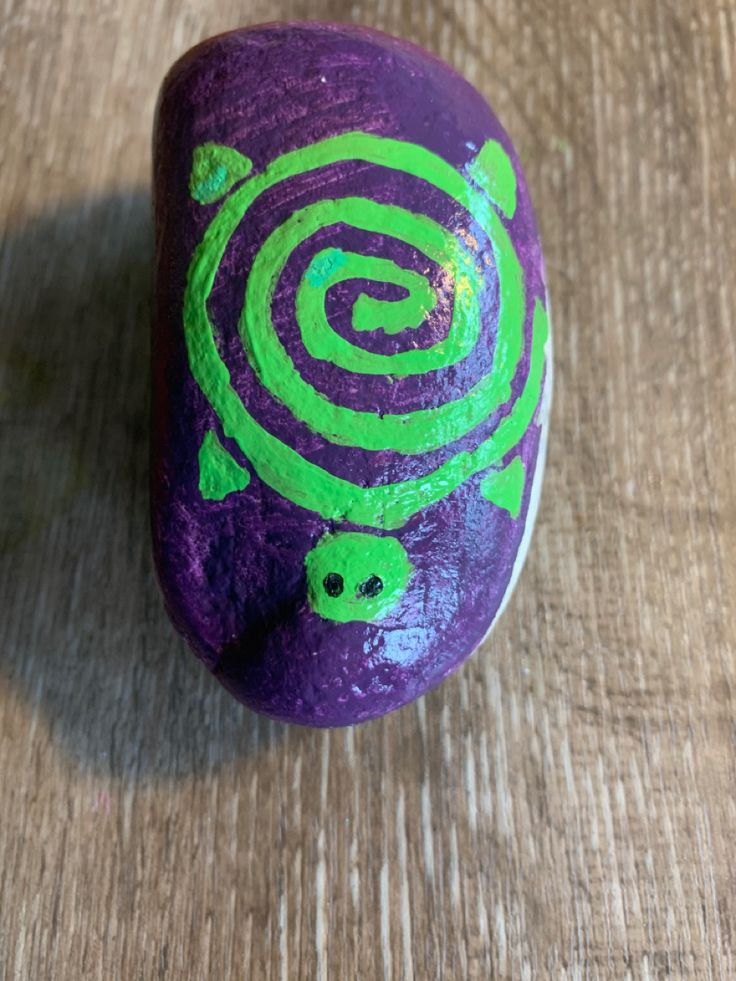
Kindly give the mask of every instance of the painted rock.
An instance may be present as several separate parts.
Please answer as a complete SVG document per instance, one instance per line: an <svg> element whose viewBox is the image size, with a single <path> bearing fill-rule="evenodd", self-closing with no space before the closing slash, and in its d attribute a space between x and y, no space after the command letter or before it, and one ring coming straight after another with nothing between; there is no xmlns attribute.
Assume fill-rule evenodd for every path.
<svg viewBox="0 0 736 981"><path fill-rule="evenodd" d="M511 141L479 94L447 66L411 44L362 28L311 23L268 25L218 36L189 51L169 72L160 94L154 140L157 243L157 307L153 349L152 527L157 571L171 619L207 666L240 701L272 717L316 726L348 725L381 715L417 698L452 672L483 640L510 594L526 552L538 497L550 387L547 303L540 246L529 197Z"/></svg>

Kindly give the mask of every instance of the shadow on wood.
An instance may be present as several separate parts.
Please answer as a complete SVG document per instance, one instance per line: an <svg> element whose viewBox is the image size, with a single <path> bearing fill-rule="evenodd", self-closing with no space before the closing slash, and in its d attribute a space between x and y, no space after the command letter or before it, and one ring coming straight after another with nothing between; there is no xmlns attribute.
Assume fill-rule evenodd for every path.
<svg viewBox="0 0 736 981"><path fill-rule="evenodd" d="M29 726L38 710L50 736L79 767L128 778L173 777L206 771L278 739L285 727L259 720L232 700L194 659L167 621L151 569L148 523L148 376L152 249L149 196L143 189L128 189L101 198L67 203L22 227L7 229L0 272L7 343L0 361L0 408L5 436L0 465L0 594L10 617L4 621L0 683L15 686L29 704Z"/></svg>

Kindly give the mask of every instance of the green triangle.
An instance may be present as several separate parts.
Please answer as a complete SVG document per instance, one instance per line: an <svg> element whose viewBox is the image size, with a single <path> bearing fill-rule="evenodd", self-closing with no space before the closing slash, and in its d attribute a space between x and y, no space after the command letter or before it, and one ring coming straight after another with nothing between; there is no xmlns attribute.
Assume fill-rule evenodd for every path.
<svg viewBox="0 0 736 981"><path fill-rule="evenodd" d="M250 476L246 470L238 464L221 444L214 432L210 430L205 435L199 451L199 489L203 497L208 500L221 500L233 492L243 490L249 484Z"/></svg>
<svg viewBox="0 0 736 981"><path fill-rule="evenodd" d="M517 455L502 471L491 471L481 482L480 486L481 494L494 505L509 512L512 518L517 518L521 508L525 481L525 468L520 456Z"/></svg>
<svg viewBox="0 0 736 981"><path fill-rule="evenodd" d="M199 204L209 204L216 201L228 192L234 184L247 176L252 168L252 160L232 148L214 143L206 143L194 148L193 163L189 183L190 194Z"/></svg>
<svg viewBox="0 0 736 981"><path fill-rule="evenodd" d="M516 177L511 160L499 142L489 139L481 149L474 161L470 165L468 171L471 178L491 199L507 218L512 218L516 208Z"/></svg>

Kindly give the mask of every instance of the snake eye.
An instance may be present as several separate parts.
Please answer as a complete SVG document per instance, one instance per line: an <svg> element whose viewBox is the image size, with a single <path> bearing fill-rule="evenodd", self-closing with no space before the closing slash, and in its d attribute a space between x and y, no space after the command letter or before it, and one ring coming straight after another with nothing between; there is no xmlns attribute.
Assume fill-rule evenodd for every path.
<svg viewBox="0 0 736 981"><path fill-rule="evenodd" d="M362 596L372 598L378 595L383 590L383 582L377 575L371 575L370 577L360 584L358 592Z"/></svg>
<svg viewBox="0 0 736 981"><path fill-rule="evenodd" d="M327 595L334 598L339 596L342 594L344 587L344 581L342 576L338 573L330 572L323 578L323 586Z"/></svg>

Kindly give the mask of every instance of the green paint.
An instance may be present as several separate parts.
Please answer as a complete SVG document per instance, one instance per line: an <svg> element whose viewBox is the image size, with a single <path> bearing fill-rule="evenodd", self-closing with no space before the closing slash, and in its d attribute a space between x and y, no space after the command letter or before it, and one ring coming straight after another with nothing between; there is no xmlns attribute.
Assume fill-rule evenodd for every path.
<svg viewBox="0 0 736 981"><path fill-rule="evenodd" d="M490 472L481 482L480 487L482 496L498 507L508 511L513 519L517 518L521 509L525 480L525 468L520 456L515 456L512 460L503 470Z"/></svg>
<svg viewBox="0 0 736 981"><path fill-rule="evenodd" d="M330 520L345 521L373 528L398 529L413 515L445 497L473 475L496 465L520 440L533 419L541 392L548 325L543 305L536 301L529 371L522 392L492 434L471 452L458 453L432 472L410 480L364 487L343 479L306 460L254 420L231 385L229 371L219 355L206 304L228 242L254 200L267 189L287 178L345 160L363 161L405 172L436 186L467 210L491 242L499 281L499 321L492 370L475 388L473 398L402 416L372 417L367 434L355 432L370 415L334 405L300 379L272 329L269 300L279 273L274 270L300 239L294 215L270 236L254 262L249 278L240 329L249 356L263 382L302 419L305 413L334 442L419 453L468 431L511 396L510 386L523 351L524 287L520 264L506 230L489 197L438 156L419 146L363 133L347 133L283 155L233 193L220 208L192 257L184 303L184 327L191 371L221 420L224 433L235 440L261 479L287 499ZM428 218L364 199L350 198L311 205L300 212L303 221L332 222L343 207L347 223L401 237L416 236L427 255L434 246L451 250L456 302L464 311L444 354L452 358L473 335L473 313L482 279L464 248L449 241ZM335 271L326 263L302 293L307 306ZM347 352L327 344L328 361L344 366L341 359L361 350L347 343ZM319 330L306 323L303 310L297 316L310 344L320 348ZM307 403L295 405L294 382ZM268 242L270 266L260 260ZM484 400L485 414L474 408L475 401ZM401 374L392 358L391 375ZM433 429L441 423L440 437Z"/></svg>
<svg viewBox="0 0 736 981"><path fill-rule="evenodd" d="M324 535L305 558L308 597L311 608L322 617L343 623L354 621L374 621L386 615L396 604L405 590L413 569L403 545L395 538L352 532ZM336 595L330 595L325 584L327 577L337 577ZM374 596L365 593L378 590Z"/></svg>
<svg viewBox="0 0 736 981"><path fill-rule="evenodd" d="M352 260L349 271L352 276L398 286L407 292L406 297L389 302L361 293L354 304L352 321L354 329L359 332L381 330L390 335L401 333L406 329L416 329L423 323L436 306L438 298L431 286L421 274L403 268L391 260L363 256L351 253Z"/></svg>
<svg viewBox="0 0 736 981"><path fill-rule="evenodd" d="M248 281L239 331L250 361L262 384L308 427L335 443L372 450L390 450L406 454L422 454L444 446L471 431L508 397L510 380L508 371L493 371L459 399L432 408L401 414L362 412L334 403L303 379L279 339L271 321L273 294L286 260L299 243L323 226L343 221L367 231L380 232L389 227L395 236L436 255L436 246L451 236L426 217L411 214L403 209L356 197L319 202L295 213L269 236L254 260ZM352 371L360 371L361 365L379 363L383 374L403 375L421 373L457 362L473 349L479 330L477 299L470 305L463 296L464 290L457 287L455 314L449 338L424 351L407 351L392 355L379 355L357 348L335 333L319 313L325 309L320 290L321 306L314 308L303 285L297 295L297 316L306 348L315 357L322 357ZM524 310L517 306L515 323L506 325L520 332ZM469 304L473 311L472 319L467 316ZM469 283L478 282L477 273Z"/></svg>
<svg viewBox="0 0 736 981"><path fill-rule="evenodd" d="M317 288L333 284L340 281L343 277L338 274L349 262L348 254L338 248L328 248L317 254L311 261L304 276L309 286Z"/></svg>
<svg viewBox="0 0 736 981"><path fill-rule="evenodd" d="M229 383L229 374L224 364L207 379L209 390L216 400L225 433L235 439L261 479L283 496L306 509L315 511L326 519L392 530L402 527L412 515L447 496L471 476L498 463L519 441L532 421L538 404L544 370L544 347L547 336L547 315L539 302L535 312L530 371L520 397L492 435L471 452L459 453L437 469L421 477L391 484L362 487L336 476L307 460L260 426L247 411Z"/></svg>
<svg viewBox="0 0 736 981"><path fill-rule="evenodd" d="M311 261L304 275L300 288L302 306L309 305L309 312L324 311L325 294L333 286L348 279L361 279L391 284L402 288L408 295L400 300L387 302L361 293L353 307L352 326L357 331L371 331L381 329L390 334L400 333L405 329L418 327L436 306L437 297L429 284L421 274L403 268L391 260L348 252L334 247L319 252ZM318 290L319 294L312 294L311 288Z"/></svg>
<svg viewBox="0 0 736 981"><path fill-rule="evenodd" d="M252 161L232 148L214 143L207 143L195 148L189 184L190 194L199 204L210 204L219 199L231 189L233 185L247 176L252 168Z"/></svg>
<svg viewBox="0 0 736 981"><path fill-rule="evenodd" d="M352 372L365 374L403 376L421 374L457 363L472 351L480 333L480 314L477 295L466 286L459 289L455 297L452 322L447 338L429 348L384 355L371 352L352 344L333 330L326 316L325 297L327 290L340 281L358 277L393 283L409 290L409 296L403 300L386 302L361 294L353 309L353 327L358 331L382 327L391 333L398 332L403 319L406 327L418 326L435 306L437 298L428 283L416 273L410 273L389 260L344 253L344 260L319 280L318 289L308 268L297 290L296 313L305 346L310 355ZM383 232L388 221L393 235L413 244L420 243L424 253L448 270L448 281L453 275L456 283L465 284L475 282L478 274L472 259L449 233L424 216L417 216L397 207L378 204L358 198L346 198L310 206L292 216L264 245L280 252L273 259L283 265L292 246L281 240L299 231L299 242L308 236L307 227L316 230L322 222L344 221L368 231ZM259 345L269 344L270 332L268 337L258 336ZM250 326L255 331L256 318L254 312ZM282 366L284 357L277 353Z"/></svg>
<svg viewBox="0 0 736 981"><path fill-rule="evenodd" d="M480 152L468 169L469 176L486 192L508 219L512 218L516 209L516 178L512 162L499 142L490 140L485 143Z"/></svg>
<svg viewBox="0 0 736 981"><path fill-rule="evenodd" d="M210 429L205 435L199 451L199 489L204 499L221 500L232 492L242 490L248 485L250 478L248 472L237 463L221 444L214 432Z"/></svg>

